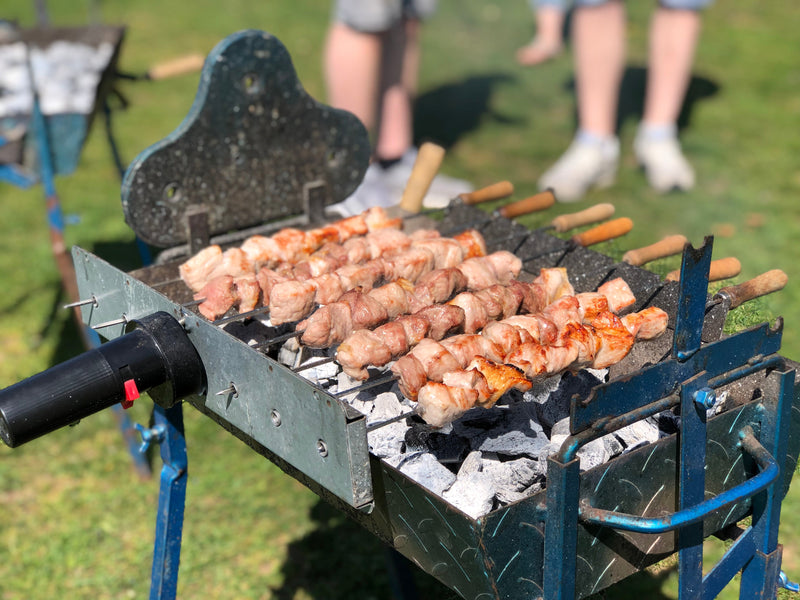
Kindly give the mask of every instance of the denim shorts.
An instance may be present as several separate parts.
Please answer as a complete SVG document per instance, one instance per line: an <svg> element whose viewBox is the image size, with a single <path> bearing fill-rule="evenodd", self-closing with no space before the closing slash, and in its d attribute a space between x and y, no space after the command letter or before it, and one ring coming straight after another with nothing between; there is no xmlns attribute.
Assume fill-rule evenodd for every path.
<svg viewBox="0 0 800 600"><path fill-rule="evenodd" d="M424 19L432 15L436 8L437 0L335 0L333 17L337 22L341 22L355 30L367 33L381 32L389 29L403 18Z"/></svg>

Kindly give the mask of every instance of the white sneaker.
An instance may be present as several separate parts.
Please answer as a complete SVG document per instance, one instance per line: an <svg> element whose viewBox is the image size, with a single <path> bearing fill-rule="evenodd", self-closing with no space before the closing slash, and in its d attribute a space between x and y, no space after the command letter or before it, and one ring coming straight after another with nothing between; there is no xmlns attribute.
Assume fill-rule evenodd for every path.
<svg viewBox="0 0 800 600"><path fill-rule="evenodd" d="M598 143L587 142L576 138L557 162L543 174L538 183L540 190L552 189L558 202L577 202L591 188L604 188L613 185L619 161L619 140L615 137L604 142Z"/></svg>
<svg viewBox="0 0 800 600"><path fill-rule="evenodd" d="M423 207L428 208L442 208L448 205L451 200L460 194L471 192L474 188L469 182L445 175L440 174L435 176L423 201ZM395 204L399 203L417 157L417 148L411 148L403 155L399 161L383 171L383 178L388 191L395 199Z"/></svg>
<svg viewBox="0 0 800 600"><path fill-rule="evenodd" d="M335 213L344 218L355 215L375 206L388 207L398 203L393 197L386 185L381 167L375 163L371 163L366 170L363 181L355 191L345 200L327 207L328 211Z"/></svg>
<svg viewBox="0 0 800 600"><path fill-rule="evenodd" d="M653 139L638 133L634 141L634 152L638 162L643 167L649 184L658 192L664 193L674 190L688 191L694 187L695 181L695 174L693 169L682 153L679 141L676 136L669 136L657 139Z"/></svg>

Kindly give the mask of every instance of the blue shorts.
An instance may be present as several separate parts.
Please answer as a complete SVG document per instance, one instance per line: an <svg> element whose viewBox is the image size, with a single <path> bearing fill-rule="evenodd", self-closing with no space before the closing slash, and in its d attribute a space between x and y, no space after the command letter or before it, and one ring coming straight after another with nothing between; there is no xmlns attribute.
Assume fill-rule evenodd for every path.
<svg viewBox="0 0 800 600"><path fill-rule="evenodd" d="M404 18L424 19L432 15L436 8L437 0L334 0L334 20L342 23L355 30L367 33L375 33L388 30Z"/></svg>
<svg viewBox="0 0 800 600"><path fill-rule="evenodd" d="M540 8L544 6L559 8L566 10L571 3L577 6L597 6L605 3L609 0L573 0L573 3L568 0L528 0L533 9ZM709 6L714 0L659 0L658 4L666 8L675 9L679 9L700 10Z"/></svg>

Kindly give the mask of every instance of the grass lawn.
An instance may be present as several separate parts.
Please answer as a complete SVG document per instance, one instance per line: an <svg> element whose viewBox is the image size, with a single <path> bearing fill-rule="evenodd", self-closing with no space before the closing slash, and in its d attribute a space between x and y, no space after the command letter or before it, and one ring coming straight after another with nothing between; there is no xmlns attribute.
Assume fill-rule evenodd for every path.
<svg viewBox="0 0 800 600"><path fill-rule="evenodd" d="M615 254L651 243L669 233L684 233L698 246L705 235L714 234L715 258L738 256L743 267L739 282L775 267L788 272L790 284L781 292L752 303L762 318L785 317L784 355L800 360L800 251L795 244L800 226L800 47L797 43L800 8L793 3L742 1L717 3L708 11L682 122L683 144L698 173L698 185L691 193L659 196L649 189L629 150L641 106L650 3L630 3L629 55L620 114L623 156L617 184L574 205L559 205L546 214L524 217L523 223L540 226L555 215L600 202L614 202L618 215L631 217L637 226L626 238L600 250ZM391 597L381 544L288 476L193 410L185 412L191 466L179 588L181 598L369 599ZM0 600L143 598L147 596L158 480L138 480L109 411L14 451L0 449ZM516 199L535 193L535 181L566 147L576 125L570 52L535 70L516 66L513 52L533 34L526 2L445 1L423 32L423 62L417 106L417 138L437 140L448 148L443 170L482 186L504 178L516 184ZM206 53L229 33L251 27L270 31L287 46L306 90L324 100L320 55L329 12L326 0L297 0L291 2L108 0L102 3L102 22L128 26L120 68L139 74L157 62L192 52ZM7 289L0 301L0 388L80 353L82 344L66 311L50 249L41 187L25 191L0 183L0 280ZM138 256L119 204L119 182L99 119L85 145L77 172L56 182L65 212L77 217L66 233L68 243L90 249L125 269L137 266ZM166 135L183 119L195 96L197 74L163 81L119 83L131 106L115 113L115 133L125 161ZM675 566L663 569L638 575L607 592L608 598L678 598ZM791 578L800 579L800 496L795 485L784 504L781 530L785 569ZM56 24L86 24L89 3L49 3ZM35 14L30 0L5 0L0 16L31 25ZM420 572L416 577L423 598L449 599L456 596ZM135 420L147 422L147 401L133 408ZM655 265L665 272L679 265L676 258ZM709 542L708 555L719 556L719 548ZM735 584L722 597L736 598Z"/></svg>

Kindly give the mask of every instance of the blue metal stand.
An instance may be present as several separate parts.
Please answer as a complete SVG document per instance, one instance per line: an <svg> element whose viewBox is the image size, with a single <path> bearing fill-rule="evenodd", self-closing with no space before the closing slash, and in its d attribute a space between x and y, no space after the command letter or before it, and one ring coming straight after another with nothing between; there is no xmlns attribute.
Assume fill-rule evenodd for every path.
<svg viewBox="0 0 800 600"><path fill-rule="evenodd" d="M185 502L188 463L184 433L182 405L179 403L167 410L155 404L154 409L155 424L151 429L139 428L142 434L143 443L140 449L143 453L152 441L160 443L160 453L163 463L161 475L151 580L150 600L171 600L176 598Z"/></svg>
<svg viewBox="0 0 800 600"><path fill-rule="evenodd" d="M600 389L588 404L572 401L571 430L578 432L567 438L558 454L549 458L544 556L544 600L572 600L575 596L577 530L580 522L638 533L678 532L680 600L704 600L716 597L738 572L742 572L740 599L774 599L778 585L791 586L780 570L781 552L777 539L785 464L772 458L786 456L790 415L794 390L794 371L772 373L767 379L758 440L748 425L739 432L741 450L755 461L760 473L713 498L705 499L705 476L707 433L706 411L716 403L714 389L753 372L779 364L780 332L771 332L767 326L745 332L701 348L700 332L703 326L711 251L711 240L698 250L689 247L684 255L681 273L682 285L671 360L651 366L629 380ZM582 445L636 421L659 413L677 404L671 396L677 384L681 418L680 438L679 511L656 519L595 508L580 499L580 470L576 454ZM703 520L714 511L748 498L752 499L752 525L743 532L717 565L703 577Z"/></svg>

